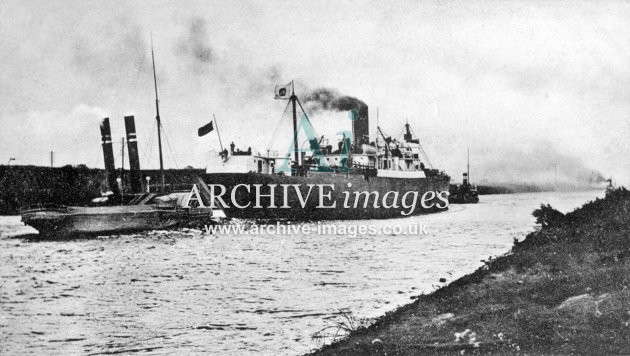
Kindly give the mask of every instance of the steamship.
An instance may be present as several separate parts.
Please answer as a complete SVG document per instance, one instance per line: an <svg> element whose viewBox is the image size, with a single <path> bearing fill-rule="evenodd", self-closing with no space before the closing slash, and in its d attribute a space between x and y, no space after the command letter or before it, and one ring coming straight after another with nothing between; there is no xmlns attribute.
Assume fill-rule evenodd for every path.
<svg viewBox="0 0 630 356"><path fill-rule="evenodd" d="M470 167L469 152L468 150L467 167L467 171L463 173L463 179L462 184L452 185L450 186L449 203L460 204L475 204L479 203L478 191L476 185L470 183Z"/></svg>
<svg viewBox="0 0 630 356"><path fill-rule="evenodd" d="M181 227L197 227L214 222L213 211L203 199L196 185L176 188L165 184L161 142L161 127L155 65L153 61L156 102L156 115L160 164L160 172L161 184L154 185L153 192L148 180L143 184L137 141L134 116L124 116L130 167L129 176L129 185L125 186L123 177L118 177L115 166L109 118L102 119L100 127L105 168L110 191L102 197L95 198L85 206L65 206L54 204L37 204L21 210L22 222L35 228L44 237L52 237L72 235L88 235L174 228ZM124 140L122 146L124 158Z"/></svg>
<svg viewBox="0 0 630 356"><path fill-rule="evenodd" d="M109 118L103 119L100 126L104 158L110 192L101 197L96 198L84 206L65 206L53 204L37 204L26 208L21 211L22 222L35 228L43 236L85 235L128 232L194 226L206 223L212 220L212 210L202 201L196 185L192 185L186 189L168 189L172 187L154 185L152 192L148 180L143 187L136 136L134 116L125 116L125 123L130 166L129 177L130 185L125 187L122 177L118 177L114 162Z"/></svg>
<svg viewBox="0 0 630 356"><path fill-rule="evenodd" d="M210 152L203 181L214 188L210 192L205 185L202 193L209 199L215 199L220 185L225 187L227 194L221 207L228 217L279 220L385 219L446 210L450 178L447 174L431 167L418 138L414 137L411 126L406 122L402 141L385 136L378 126L375 141L370 141L368 107L362 103L349 111L352 122L352 132L343 138L335 151L331 145L322 145L323 140L312 137L308 139L309 155L298 148L298 131L297 116L298 106L302 113L300 126L312 125L291 84L284 87L276 88L276 99L288 99L287 110L290 105L293 116L293 157L273 157L248 150L234 150L234 144L229 151ZM327 205L336 208L322 208L320 197L315 191L319 185L326 185ZM404 194L416 192L418 199L417 203L410 207L410 195ZM258 192L254 189L254 185L261 185ZM290 184L292 189L279 189ZM255 205L257 198L263 202L259 205ZM424 204L419 201L425 197Z"/></svg>

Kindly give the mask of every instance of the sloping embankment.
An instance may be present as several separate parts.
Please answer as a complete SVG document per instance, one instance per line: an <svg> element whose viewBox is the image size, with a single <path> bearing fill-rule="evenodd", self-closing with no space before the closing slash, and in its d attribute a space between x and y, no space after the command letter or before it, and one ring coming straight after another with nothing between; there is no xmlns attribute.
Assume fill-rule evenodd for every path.
<svg viewBox="0 0 630 356"><path fill-rule="evenodd" d="M511 253L491 261L478 270L430 294L420 296L415 302L382 317L369 328L356 330L345 339L317 351L314 355L385 355L453 354L627 354L630 349L630 192L621 188L566 215L544 206L534 212L542 228L514 246Z"/></svg>

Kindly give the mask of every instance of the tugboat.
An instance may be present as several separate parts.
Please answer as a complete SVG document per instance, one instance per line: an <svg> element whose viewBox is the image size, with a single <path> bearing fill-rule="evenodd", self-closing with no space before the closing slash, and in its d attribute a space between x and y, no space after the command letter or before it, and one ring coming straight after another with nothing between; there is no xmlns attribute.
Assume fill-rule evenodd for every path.
<svg viewBox="0 0 630 356"><path fill-rule="evenodd" d="M451 185L450 187L449 202L456 204L475 204L479 202L478 191L476 185L471 184L469 178L470 167L469 158L469 153L468 155L467 172L463 172L463 180L461 185Z"/></svg>
<svg viewBox="0 0 630 356"><path fill-rule="evenodd" d="M131 192L126 194L120 177L116 175L109 118L102 119L100 127L105 166L108 178L108 184L111 191L103 197L95 198L86 206L65 206L53 204L37 204L21 210L22 222L37 229L43 237L52 237L72 235L87 235L185 227L213 223L213 211L203 199L196 184L184 189L173 189L173 186L167 187L165 183L161 139L161 125L154 57L152 48L153 72L154 76L157 130L161 184L152 193L148 178L144 189L141 175L134 116L125 116L125 123L129 156Z"/></svg>
<svg viewBox="0 0 630 356"><path fill-rule="evenodd" d="M202 178L212 190L201 190L210 201L219 200L218 193L223 192L221 206L228 217L239 218L297 220L379 219L442 211L448 209L448 190L450 177L437 169L433 169L418 139L413 136L411 127L407 122L405 133L401 141L384 136L381 128L377 127L378 135L374 141L370 140L369 129L368 106L361 102L355 107L348 109L349 118L352 122L352 131L343 134L336 150L330 145L323 144L326 140L315 136L312 124L295 92L292 82L283 87L276 87L276 99L289 99L284 112L292 112L293 124L293 140L286 156L278 156L249 150L245 151L223 150L219 153L210 151L206 173ZM306 133L308 145L306 149L298 147L298 133ZM297 113L299 109L302 113L299 125Z"/></svg>
<svg viewBox="0 0 630 356"><path fill-rule="evenodd" d="M615 190L616 189L614 184L613 183L612 177L610 178L605 180L605 182L608 182L608 184L606 187L605 193L606 195L607 196L613 193Z"/></svg>

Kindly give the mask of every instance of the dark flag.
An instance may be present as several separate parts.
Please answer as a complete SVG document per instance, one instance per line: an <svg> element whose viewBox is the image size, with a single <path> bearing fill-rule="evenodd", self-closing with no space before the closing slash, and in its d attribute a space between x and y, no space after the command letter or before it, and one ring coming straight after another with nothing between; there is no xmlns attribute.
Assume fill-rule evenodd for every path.
<svg viewBox="0 0 630 356"><path fill-rule="evenodd" d="M203 136L213 131L213 121L211 121L211 122L205 125L198 129L198 136Z"/></svg>

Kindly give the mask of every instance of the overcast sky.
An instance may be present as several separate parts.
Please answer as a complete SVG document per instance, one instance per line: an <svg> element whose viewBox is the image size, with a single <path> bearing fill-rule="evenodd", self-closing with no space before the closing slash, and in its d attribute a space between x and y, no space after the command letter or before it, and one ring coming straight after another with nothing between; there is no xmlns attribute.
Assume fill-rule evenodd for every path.
<svg viewBox="0 0 630 356"><path fill-rule="evenodd" d="M470 148L473 180L550 181L558 168L559 181L596 171L627 185L630 179L630 1L349 1L341 4L337 1L174 1L170 2L52 1L5 1L0 2L0 159L17 158L15 164L49 165L49 151L56 151L56 165L75 164L103 167L98 122L109 116L115 141L124 136L123 115L136 115L142 167L158 166L154 127L155 108L151 68L151 32L155 49L161 114L168 141L166 145L166 167L205 166L206 152L219 146L215 133L198 139L196 129L216 115L224 145L234 140L237 147L286 151L290 143L291 117L281 118L286 102L273 99L273 86L295 80L298 97L322 86L361 99L369 105L372 135L376 128L376 108L379 107L379 124L386 133L397 137L407 119L418 135L434 166L446 170L458 182L466 164L466 148ZM346 113L310 113L315 129L335 142L334 133L350 127Z"/></svg>

